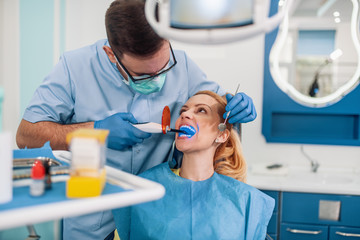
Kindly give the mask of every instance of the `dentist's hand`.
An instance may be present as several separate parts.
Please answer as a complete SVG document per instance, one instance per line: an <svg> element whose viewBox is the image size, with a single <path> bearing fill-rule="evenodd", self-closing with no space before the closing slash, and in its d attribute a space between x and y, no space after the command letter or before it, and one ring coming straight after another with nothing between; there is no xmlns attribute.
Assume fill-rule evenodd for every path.
<svg viewBox="0 0 360 240"><path fill-rule="evenodd" d="M151 135L150 133L144 132L131 125L130 123L137 123L137 121L131 113L118 113L104 119L104 120L95 121L94 126L95 129L106 129L110 130L108 137L108 147L112 149L118 150L122 150L129 147L141 142L145 139L150 137Z"/></svg>
<svg viewBox="0 0 360 240"><path fill-rule="evenodd" d="M257 115L255 107L251 98L244 93L238 93L234 96L230 95L232 94L227 94L226 97L228 103L227 104L225 109L226 111L223 116L225 120L228 111L232 111L231 112L228 118L228 122L232 124L235 123L246 123L252 121L256 118Z"/></svg>

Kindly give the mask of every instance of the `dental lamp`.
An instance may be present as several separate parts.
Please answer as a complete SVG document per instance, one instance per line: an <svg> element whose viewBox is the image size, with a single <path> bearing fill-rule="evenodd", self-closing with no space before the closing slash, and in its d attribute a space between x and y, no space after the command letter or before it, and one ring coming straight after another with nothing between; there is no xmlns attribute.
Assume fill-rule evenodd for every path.
<svg viewBox="0 0 360 240"><path fill-rule="evenodd" d="M268 17L271 0L147 0L145 4L145 13L147 20L152 28L156 31L158 35L166 39L171 39L187 43L204 44L222 44L247 39L256 35L268 33L277 27L283 19L293 0L279 0L279 6L283 4L283 6L273 17Z"/></svg>
<svg viewBox="0 0 360 240"><path fill-rule="evenodd" d="M319 66L315 73L314 79L309 89L309 95L312 97L316 97L316 95L319 91L319 86L318 81L320 73L324 67L331 63L342 55L343 53L341 49L336 49L336 50L332 52L328 58Z"/></svg>

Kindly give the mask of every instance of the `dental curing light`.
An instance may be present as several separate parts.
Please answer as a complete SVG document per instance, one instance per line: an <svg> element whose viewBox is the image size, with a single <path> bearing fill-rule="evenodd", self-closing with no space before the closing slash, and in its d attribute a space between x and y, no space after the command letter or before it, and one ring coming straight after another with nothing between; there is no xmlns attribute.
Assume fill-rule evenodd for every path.
<svg viewBox="0 0 360 240"><path fill-rule="evenodd" d="M167 132L171 132L186 133L183 131L178 129L174 129L170 128L170 124L171 120L170 110L168 106L165 106L163 110L162 117L162 124L151 122L135 124L131 124L135 127L145 132L154 133L161 133L166 134Z"/></svg>

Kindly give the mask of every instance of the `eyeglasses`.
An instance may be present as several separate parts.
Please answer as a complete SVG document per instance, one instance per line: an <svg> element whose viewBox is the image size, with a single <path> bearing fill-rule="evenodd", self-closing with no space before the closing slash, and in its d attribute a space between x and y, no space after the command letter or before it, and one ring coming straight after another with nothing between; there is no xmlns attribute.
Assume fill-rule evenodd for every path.
<svg viewBox="0 0 360 240"><path fill-rule="evenodd" d="M132 76L131 75L124 65L120 62L119 58L116 55L114 51L114 54L116 59L118 63L126 73L128 76L134 83L145 80L150 81L159 76L167 72L173 68L177 63L173 50L170 43L170 48L173 60L173 64L169 67L165 69L159 71L157 74L153 75L142 75L145 77L136 77L136 79ZM170 60L169 61L170 63Z"/></svg>

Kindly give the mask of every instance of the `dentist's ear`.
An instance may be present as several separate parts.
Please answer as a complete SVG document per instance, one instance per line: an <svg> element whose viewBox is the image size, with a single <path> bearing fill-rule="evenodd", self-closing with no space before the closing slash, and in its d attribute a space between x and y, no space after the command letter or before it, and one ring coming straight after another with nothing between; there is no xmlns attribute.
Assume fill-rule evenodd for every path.
<svg viewBox="0 0 360 240"><path fill-rule="evenodd" d="M215 140L215 143L223 143L228 139L230 135L230 131L228 129L224 129L226 130L222 132L221 133Z"/></svg>
<svg viewBox="0 0 360 240"><path fill-rule="evenodd" d="M109 59L112 63L116 63L116 61L114 53L112 49L108 46L103 46L103 49L107 55Z"/></svg>

